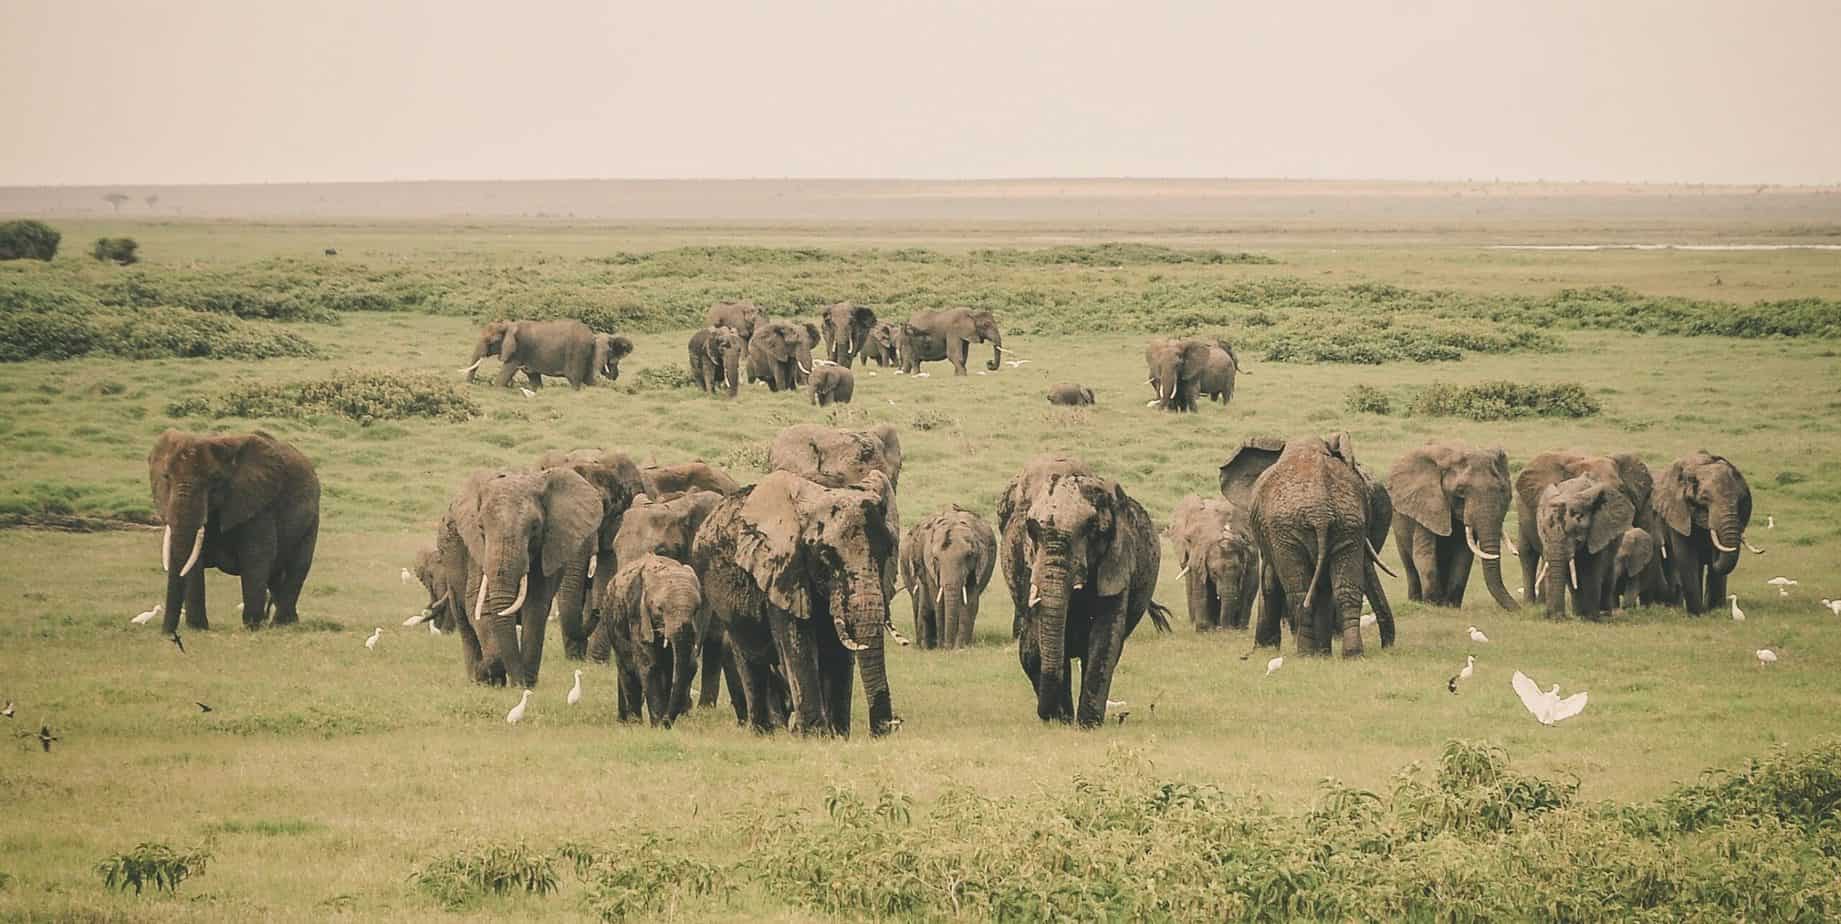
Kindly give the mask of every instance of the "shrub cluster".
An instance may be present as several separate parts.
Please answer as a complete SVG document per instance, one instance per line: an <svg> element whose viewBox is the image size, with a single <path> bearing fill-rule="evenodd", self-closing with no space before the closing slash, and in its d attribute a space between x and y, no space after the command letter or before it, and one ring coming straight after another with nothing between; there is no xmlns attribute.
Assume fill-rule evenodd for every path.
<svg viewBox="0 0 1841 924"><path fill-rule="evenodd" d="M483 897L520 892L537 895L547 895L558 890L559 879L552 856L520 842L508 845L480 845L434 859L416 870L411 878L418 888L449 910L459 910L475 904Z"/></svg>
<svg viewBox="0 0 1841 924"><path fill-rule="evenodd" d="M189 398L168 404L167 413L175 417L305 418L322 415L340 416L368 425L376 421L420 417L460 422L482 414L480 406L465 395L451 382L428 373L367 373L349 372L324 379L280 384L249 383L214 396Z"/></svg>
<svg viewBox="0 0 1841 924"><path fill-rule="evenodd" d="M1578 383L1535 385L1504 381L1494 381L1465 386L1434 384L1418 392L1408 405L1408 412L1415 416L1460 417L1480 421L1503 420L1533 417L1580 418L1598 415L1601 405Z"/></svg>
<svg viewBox="0 0 1841 924"><path fill-rule="evenodd" d="M97 239L92 246L91 255L97 262L111 262L125 266L138 262L138 242L131 238L123 237L103 237Z"/></svg>
<svg viewBox="0 0 1841 924"><path fill-rule="evenodd" d="M46 261L53 260L61 240L61 234L50 226L36 220L17 220L0 223L0 261L27 259Z"/></svg>
<svg viewBox="0 0 1841 924"><path fill-rule="evenodd" d="M234 359L256 359L317 356L319 351L309 342L295 333L268 325L179 308L162 307L131 313L107 309L58 311L0 311L0 363L41 359L58 360L96 354L135 359L179 357L204 357Z"/></svg>
<svg viewBox="0 0 1841 924"><path fill-rule="evenodd" d="M205 873L211 854L203 847L182 853L166 844L157 842L142 842L131 851L103 858L95 868L106 889L126 892L130 887L138 896L148 884L157 890L172 893L188 878Z"/></svg>
<svg viewBox="0 0 1841 924"><path fill-rule="evenodd" d="M1392 413L1393 407L1391 399L1385 391L1363 384L1356 384L1345 396L1345 409L1351 413L1369 413L1387 415Z"/></svg>
<svg viewBox="0 0 1841 924"><path fill-rule="evenodd" d="M1278 264L1278 260L1265 255L1246 252L1226 252L1211 250L1182 250L1156 245L1115 242L1093 245L1069 245L1040 249L980 249L971 252L971 260L1002 264L1068 265L1102 266L1192 264L1220 265L1225 264Z"/></svg>

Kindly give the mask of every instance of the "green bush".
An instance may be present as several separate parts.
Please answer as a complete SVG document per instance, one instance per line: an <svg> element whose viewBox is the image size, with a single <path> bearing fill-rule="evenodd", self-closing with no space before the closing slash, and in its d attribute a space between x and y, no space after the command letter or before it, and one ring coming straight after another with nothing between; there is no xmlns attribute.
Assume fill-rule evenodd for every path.
<svg viewBox="0 0 1841 924"><path fill-rule="evenodd" d="M670 849L655 835L647 835L636 843L623 845L619 850L602 855L575 849L559 849L558 854L566 854L575 862L577 875L587 884L586 907L603 921L650 920L676 917L683 903L714 893L719 867Z"/></svg>
<svg viewBox="0 0 1841 924"><path fill-rule="evenodd" d="M1387 415L1392 413L1392 402L1387 393L1367 385L1357 384L1345 396L1345 409L1351 413L1368 413Z"/></svg>
<svg viewBox="0 0 1841 924"><path fill-rule="evenodd" d="M17 220L0 223L0 261L27 259L46 261L54 259L61 240L61 234L50 226L36 220Z"/></svg>
<svg viewBox="0 0 1841 924"><path fill-rule="evenodd" d="M1109 242L1096 245L1069 245L1030 250L1012 249L984 249L971 251L972 260L1003 264L1072 265L1113 266L1151 264L1275 264L1279 261L1268 256L1245 252L1229 253L1211 250L1179 250L1157 245Z"/></svg>
<svg viewBox="0 0 1841 924"><path fill-rule="evenodd" d="M481 408L448 380L427 373L346 373L325 379L279 384L247 383L215 396L189 398L168 404L167 413L175 417L305 418L322 415L336 415L368 425L376 421L420 417L457 422L481 415Z"/></svg>
<svg viewBox="0 0 1841 924"><path fill-rule="evenodd" d="M670 390L696 387L696 383L686 368L679 366L657 366L642 369L632 375L628 388L631 392Z"/></svg>
<svg viewBox="0 0 1841 924"><path fill-rule="evenodd" d="M1495 381L1466 386L1435 384L1420 390L1409 403L1408 412L1416 416L1460 417L1479 421L1515 419L1533 417L1580 418L1598 415L1601 405L1578 382L1553 385L1528 385L1507 381Z"/></svg>
<svg viewBox="0 0 1841 924"><path fill-rule="evenodd" d="M138 262L138 242L131 238L121 237L117 238L103 237L97 239L90 252L92 257L99 262L111 262L125 266Z"/></svg>
<svg viewBox="0 0 1841 924"><path fill-rule="evenodd" d="M464 849L430 861L416 870L410 877L418 888L451 911L472 906L485 896L521 892L537 895L547 895L559 889L558 877L552 857L521 842L509 845L482 845Z"/></svg>
<svg viewBox="0 0 1841 924"><path fill-rule="evenodd" d="M158 891L173 893L188 877L204 875L212 854L199 847L182 854L164 843L143 842L129 852L106 857L94 867L107 890L125 891L131 887L138 896L149 883Z"/></svg>
<svg viewBox="0 0 1841 924"><path fill-rule="evenodd" d="M179 308L153 308L130 314L118 310L76 308L72 310L0 312L0 362L70 359L94 353L134 359L189 357L248 359L319 356L319 351L310 342L292 332L270 326Z"/></svg>

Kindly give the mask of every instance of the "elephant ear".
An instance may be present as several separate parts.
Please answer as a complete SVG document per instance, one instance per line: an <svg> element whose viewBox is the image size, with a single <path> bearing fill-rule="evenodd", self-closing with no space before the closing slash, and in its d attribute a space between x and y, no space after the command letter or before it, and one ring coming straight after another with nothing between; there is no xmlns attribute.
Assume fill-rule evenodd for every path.
<svg viewBox="0 0 1841 924"><path fill-rule="evenodd" d="M546 512L544 535L541 550L544 575L549 576L556 574L566 560L585 553L587 540L598 531L602 519L603 505L601 493L579 474L569 469L551 469L543 473L542 501Z"/></svg>
<svg viewBox="0 0 1841 924"><path fill-rule="evenodd" d="M1441 537L1451 536L1451 510L1443 484L1443 467L1428 446L1409 452L1394 464L1385 483L1395 510L1406 515L1420 526Z"/></svg>
<svg viewBox="0 0 1841 924"><path fill-rule="evenodd" d="M1691 491L1687 481L1687 473L1681 461L1676 459L1664 472L1653 493L1653 505L1671 531L1686 537L1692 530Z"/></svg>
<svg viewBox="0 0 1841 924"><path fill-rule="evenodd" d="M1285 439L1266 436L1254 436L1246 439L1227 459L1220 467L1220 488L1222 496L1239 508L1246 509L1250 507L1253 486L1260 475L1276 462L1286 445Z"/></svg>
<svg viewBox="0 0 1841 924"><path fill-rule="evenodd" d="M617 587L614 595L616 610L612 617L617 630L624 630L631 643L636 646L644 646L652 640L645 604L646 574L642 559L632 566L622 569L616 578Z"/></svg>
<svg viewBox="0 0 1841 924"><path fill-rule="evenodd" d="M1324 441L1330 454L1345 461L1352 467L1358 465L1353 449L1352 439L1346 431L1337 431L1324 437Z"/></svg>
<svg viewBox="0 0 1841 924"><path fill-rule="evenodd" d="M768 475L750 491L740 510L741 528L736 539L735 555L737 564L747 571L773 605L800 618L809 618L810 608L800 571L801 502L798 496L804 479L790 473L776 472Z"/></svg>
<svg viewBox="0 0 1841 924"><path fill-rule="evenodd" d="M1104 484L1110 495L1113 517L1112 538L1096 569L1096 594L1103 597L1115 596L1125 592L1129 587L1136 565L1140 537L1131 513L1133 502L1116 482L1106 481Z"/></svg>
<svg viewBox="0 0 1841 924"><path fill-rule="evenodd" d="M1648 468L1636 454L1627 452L1614 454L1610 456L1627 490L1627 494L1634 505L1641 509L1650 506L1654 486Z"/></svg>
<svg viewBox="0 0 1841 924"><path fill-rule="evenodd" d="M230 443L207 443L227 467L230 474L228 503L217 512L221 529L233 528L245 522L262 510L274 504L281 492L289 487L291 465L284 445L265 432L258 431L252 435Z"/></svg>
<svg viewBox="0 0 1841 924"><path fill-rule="evenodd" d="M1195 379L1202 375L1206 368L1209 355L1213 345L1204 340L1180 340L1182 356L1182 377L1186 379Z"/></svg>
<svg viewBox="0 0 1841 924"><path fill-rule="evenodd" d="M820 342L821 336L821 332L818 325L810 320L799 322L807 337L806 343L811 346L815 346Z"/></svg>
<svg viewBox="0 0 1841 924"><path fill-rule="evenodd" d="M517 347L519 324L515 323L507 323L499 354L502 359L508 358L514 355Z"/></svg>
<svg viewBox="0 0 1841 924"><path fill-rule="evenodd" d="M467 556L476 564L486 561L485 534L480 505L481 498L487 484L499 474L485 470L473 472L463 484L450 503L447 517L465 547Z"/></svg>
<svg viewBox="0 0 1841 924"><path fill-rule="evenodd" d="M1530 509L1538 507L1544 497L1544 488L1565 480L1570 476L1567 470L1568 455L1561 453L1550 452L1537 455L1526 464L1515 478L1514 487L1518 500Z"/></svg>
<svg viewBox="0 0 1841 924"><path fill-rule="evenodd" d="M1612 542L1621 538L1634 522L1635 508L1623 492L1611 487L1601 487L1597 506L1587 536L1587 548L1593 554L1599 553Z"/></svg>

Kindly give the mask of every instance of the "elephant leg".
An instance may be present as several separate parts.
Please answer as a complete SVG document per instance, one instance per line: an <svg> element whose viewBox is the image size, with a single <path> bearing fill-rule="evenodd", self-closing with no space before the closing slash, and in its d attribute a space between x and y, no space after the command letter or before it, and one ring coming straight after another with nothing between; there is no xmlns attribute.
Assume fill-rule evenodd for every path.
<svg viewBox="0 0 1841 924"><path fill-rule="evenodd" d="M699 655L700 661L698 707L712 707L718 702L723 674L725 668L723 662L723 640L720 627L712 624L705 632L699 643ZM732 684L730 690L732 698L737 691Z"/></svg>
<svg viewBox="0 0 1841 924"><path fill-rule="evenodd" d="M1211 580L1209 592L1211 611L1214 615L1214 625L1218 628L1240 628L1235 625L1236 619L1234 614L1235 602L1219 592L1219 585Z"/></svg>
<svg viewBox="0 0 1841 924"><path fill-rule="evenodd" d="M1287 610L1284 591L1274 570L1262 566L1261 573L1260 616L1255 631L1255 645L1259 647L1278 647L1281 643L1280 621L1282 616Z"/></svg>
<svg viewBox="0 0 1841 924"><path fill-rule="evenodd" d="M245 570L241 577L241 585L243 605L243 622L246 629L253 630L261 627L268 604L268 574L271 566L264 564L259 572L253 567Z"/></svg>
<svg viewBox="0 0 1841 924"><path fill-rule="evenodd" d="M770 614L770 625L774 643L780 654L795 715L793 731L808 734L823 729L823 706L818 674L816 642L811 619L799 619L777 610Z"/></svg>
<svg viewBox="0 0 1841 924"><path fill-rule="evenodd" d="M1444 576L1443 598L1452 606L1461 607L1475 558L1468 545L1461 537L1451 537L1450 541L1452 546Z"/></svg>
<svg viewBox="0 0 1841 924"><path fill-rule="evenodd" d="M298 624L298 606L304 583L311 569L317 543L317 523L291 548L283 549L282 574L272 587L274 611L272 622L276 626Z"/></svg>
<svg viewBox="0 0 1841 924"><path fill-rule="evenodd" d="M852 712L852 684L855 674L855 657L841 643L828 638L821 638L818 644L818 672L830 733L842 737L849 737Z"/></svg>
<svg viewBox="0 0 1841 924"><path fill-rule="evenodd" d="M1697 615L1703 613L1713 601L1705 598L1704 565L1699 554L1685 537L1680 538L1672 529L1667 531L1673 552L1675 565L1685 607L1688 613Z"/></svg>
<svg viewBox="0 0 1841 924"><path fill-rule="evenodd" d="M954 376L964 376L968 375L966 367L970 341L948 337L946 343L947 357L954 369Z"/></svg>
<svg viewBox="0 0 1841 924"><path fill-rule="evenodd" d="M519 644L519 650L524 688L534 689L538 681L547 631L547 623L556 588L555 581L544 577L539 573L534 573L529 580L529 592L520 617L524 630Z"/></svg>
<svg viewBox="0 0 1841 924"><path fill-rule="evenodd" d="M962 648L968 648L972 646L974 637L975 625L982 598L983 588L977 588L970 595L969 603L964 604L961 610L962 615L958 627L958 645Z"/></svg>
<svg viewBox="0 0 1841 924"><path fill-rule="evenodd" d="M1124 615L1127 595L1122 593L1112 598L1103 598L1089 629L1088 642L1082 666L1081 689L1076 720L1080 728L1092 728L1103 724L1110 687L1122 651L1126 622Z"/></svg>
<svg viewBox="0 0 1841 924"><path fill-rule="evenodd" d="M185 579L185 621L187 628L202 631L210 629L206 605L205 566L201 563Z"/></svg>
<svg viewBox="0 0 1841 924"><path fill-rule="evenodd" d="M1202 565L1198 562L1192 565L1184 580L1189 616L1196 631L1203 632L1213 628L1208 602L1208 596L1206 584L1207 578Z"/></svg>
<svg viewBox="0 0 1841 924"><path fill-rule="evenodd" d="M693 632L684 632L673 640L669 648L671 667L669 693L664 721L665 727L669 727L680 717L690 711L690 685L697 672L699 646Z"/></svg>
<svg viewBox="0 0 1841 924"><path fill-rule="evenodd" d="M506 357L501 357L501 367L494 380L494 384L498 387L507 388L511 386L519 368L518 364Z"/></svg>
<svg viewBox="0 0 1841 924"><path fill-rule="evenodd" d="M1326 569L1330 584L1330 612L1326 614L1331 621L1326 637L1341 635L1342 653L1345 658L1361 657L1364 649L1361 628L1362 604L1369 588L1368 577L1371 565L1362 541L1358 538L1349 543L1335 547L1336 554Z"/></svg>
<svg viewBox="0 0 1841 924"><path fill-rule="evenodd" d="M534 390L543 388L543 375L525 367L524 371L530 383L530 387Z"/></svg>
<svg viewBox="0 0 1841 924"><path fill-rule="evenodd" d="M1421 602L1424 598L1424 593L1420 565L1416 547L1416 534L1421 531L1409 525L1411 521L1397 515L1393 532L1397 554L1402 568L1402 574L1407 586L1409 600ZM1432 577L1431 573L1427 572L1425 577Z"/></svg>
<svg viewBox="0 0 1841 924"><path fill-rule="evenodd" d="M728 652L730 662L736 669L744 695L746 711L746 724L759 733L770 733L776 725L770 721L769 690L771 684L770 669L765 660L757 660L731 646Z"/></svg>
<svg viewBox="0 0 1841 924"><path fill-rule="evenodd" d="M749 704L747 698L747 689L743 683L738 665L740 659L732 649L725 648L720 656L720 665L723 681L727 688L731 707L736 714L737 724L745 724L749 716Z"/></svg>
<svg viewBox="0 0 1841 924"><path fill-rule="evenodd" d="M671 653L659 642L648 642L652 657L652 663L645 676L644 692L646 708L650 725L657 727L668 724L667 717L673 665Z"/></svg>
<svg viewBox="0 0 1841 924"><path fill-rule="evenodd" d="M1365 562L1366 593L1375 613L1378 632L1383 649L1393 647L1396 635L1396 627L1394 615L1378 572L1372 562Z"/></svg>
<svg viewBox="0 0 1841 924"><path fill-rule="evenodd" d="M617 721L624 723L643 720L644 679L632 662L632 653L623 653L617 656L616 679L617 707Z"/></svg>
<svg viewBox="0 0 1841 924"><path fill-rule="evenodd" d="M1517 550L1523 576L1524 602L1532 603L1540 599L1540 589L1535 580L1541 561L1541 546L1537 535L1533 534L1529 527L1518 523Z"/></svg>
<svg viewBox="0 0 1841 924"><path fill-rule="evenodd" d="M482 645L475 628L475 614L469 611L477 597L481 574L478 569L468 566L470 577L466 584L463 599L452 601L451 605L458 610L457 630L460 634L465 675L472 681L484 683L488 679L483 661Z"/></svg>
<svg viewBox="0 0 1841 924"><path fill-rule="evenodd" d="M1716 606L1727 601L1729 574L1722 574L1712 567L1707 567L1706 572L1706 593L1704 599L1709 607Z"/></svg>
<svg viewBox="0 0 1841 924"><path fill-rule="evenodd" d="M1410 552L1404 548L1400 550L1403 562L1411 558L1410 573L1418 577L1408 577L1408 598L1437 606L1445 605L1442 583L1443 574L1439 566L1438 537L1428 529L1412 529Z"/></svg>

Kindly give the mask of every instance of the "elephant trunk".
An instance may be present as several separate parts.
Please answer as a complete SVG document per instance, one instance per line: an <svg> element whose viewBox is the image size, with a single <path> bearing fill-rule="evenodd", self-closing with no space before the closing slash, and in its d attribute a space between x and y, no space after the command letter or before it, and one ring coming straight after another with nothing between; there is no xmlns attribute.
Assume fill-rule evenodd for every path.
<svg viewBox="0 0 1841 924"><path fill-rule="evenodd" d="M1480 526L1466 528L1468 540L1481 562L1486 586L1498 606L1505 610L1513 611L1519 609L1519 604L1507 590L1503 580L1501 554L1502 546L1502 513L1498 510L1495 514L1482 516Z"/></svg>
<svg viewBox="0 0 1841 924"><path fill-rule="evenodd" d="M862 681L872 735L886 734L891 728L892 700L886 668L883 628L888 622L888 609L879 571L868 570L852 576L843 599L833 601L834 620L847 647L855 652Z"/></svg>
<svg viewBox="0 0 1841 924"><path fill-rule="evenodd" d="M475 614L476 631L487 654L500 660L508 678L529 688L534 684L534 677L529 676L522 659L520 641L517 633L521 606L528 593L529 574L527 562L507 560L519 556L507 555L498 561L494 560L494 549L505 549L517 541L508 538L488 545L487 564L483 572L479 606Z"/></svg>
<svg viewBox="0 0 1841 924"><path fill-rule="evenodd" d="M163 533L162 552L162 566L167 575L163 631L169 635L176 632L189 581L202 556L209 510L206 490L201 486L181 484L174 487L167 508L167 525ZM187 550L187 557L183 564L174 563L175 549Z"/></svg>
<svg viewBox="0 0 1841 924"><path fill-rule="evenodd" d="M1736 566L1743 537L1743 528L1740 523L1737 505L1729 501L1717 503L1709 512L1709 536L1718 553L1709 565L1718 574L1730 574Z"/></svg>
<svg viewBox="0 0 1841 924"><path fill-rule="evenodd" d="M1546 565L1545 577L1546 613L1551 618L1563 618L1566 613L1566 601L1568 597L1568 578L1575 571L1572 548L1563 543L1546 543L1543 548L1543 559Z"/></svg>
<svg viewBox="0 0 1841 924"><path fill-rule="evenodd" d="M994 347L991 358L986 365L986 370L995 371L1001 367L1002 342L1000 333L994 330L988 338Z"/></svg>
<svg viewBox="0 0 1841 924"><path fill-rule="evenodd" d="M1055 530L1044 530L1038 565L1031 570L1032 596L1039 595L1036 619L1040 657L1040 682L1038 690L1038 716L1042 719L1069 719L1062 712L1062 689L1069 683L1065 641L1066 624L1071 590L1069 569L1070 543L1066 535Z"/></svg>
<svg viewBox="0 0 1841 924"><path fill-rule="evenodd" d="M584 552L565 562L560 570L560 592L557 605L562 625L566 659L579 660L585 655L587 631L584 627L583 611L589 582L587 559L590 550Z"/></svg>
<svg viewBox="0 0 1841 924"><path fill-rule="evenodd" d="M732 398L736 397L741 379L741 350L732 350L725 354L723 360L723 367L728 396Z"/></svg>
<svg viewBox="0 0 1841 924"><path fill-rule="evenodd" d="M471 382L475 380L477 371L484 359L495 352L488 339L482 338L478 342L471 358L471 364L460 371L466 373L466 381Z"/></svg>

